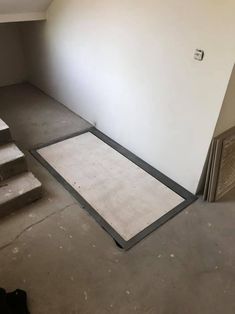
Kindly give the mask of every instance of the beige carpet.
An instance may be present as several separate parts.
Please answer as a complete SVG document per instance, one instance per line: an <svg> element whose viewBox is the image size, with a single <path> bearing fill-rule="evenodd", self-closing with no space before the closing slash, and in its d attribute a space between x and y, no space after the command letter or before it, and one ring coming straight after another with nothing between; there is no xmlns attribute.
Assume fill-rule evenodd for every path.
<svg viewBox="0 0 235 314"><path fill-rule="evenodd" d="M89 132L40 149L37 152L78 192L109 225L126 241L128 241L164 215L183 202L184 199L136 165L91 133Z"/></svg>

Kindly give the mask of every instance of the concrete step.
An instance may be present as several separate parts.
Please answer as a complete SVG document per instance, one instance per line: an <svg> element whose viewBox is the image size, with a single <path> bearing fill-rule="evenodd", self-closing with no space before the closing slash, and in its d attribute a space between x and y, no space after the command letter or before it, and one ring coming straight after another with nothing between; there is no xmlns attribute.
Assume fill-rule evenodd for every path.
<svg viewBox="0 0 235 314"><path fill-rule="evenodd" d="M14 143L10 143L0 146L0 182L23 172L27 171L27 164L24 155Z"/></svg>
<svg viewBox="0 0 235 314"><path fill-rule="evenodd" d="M38 199L42 196L42 186L40 182L35 178L33 174L29 172L26 172L21 174L4 181L0 183L0 216L8 214L15 209L20 208Z"/></svg>
<svg viewBox="0 0 235 314"><path fill-rule="evenodd" d="M5 144L13 141L12 140L12 139L9 127L8 126L4 121L0 119L0 145Z"/></svg>

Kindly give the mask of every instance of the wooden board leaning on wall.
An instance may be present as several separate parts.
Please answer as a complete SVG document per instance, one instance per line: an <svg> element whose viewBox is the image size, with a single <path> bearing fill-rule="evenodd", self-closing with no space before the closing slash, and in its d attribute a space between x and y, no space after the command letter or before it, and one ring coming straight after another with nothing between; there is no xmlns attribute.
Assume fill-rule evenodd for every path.
<svg viewBox="0 0 235 314"><path fill-rule="evenodd" d="M235 187L235 127L234 127L214 138L212 140L209 152L208 162L205 181L203 198L207 201L212 202L218 201L221 198Z"/></svg>

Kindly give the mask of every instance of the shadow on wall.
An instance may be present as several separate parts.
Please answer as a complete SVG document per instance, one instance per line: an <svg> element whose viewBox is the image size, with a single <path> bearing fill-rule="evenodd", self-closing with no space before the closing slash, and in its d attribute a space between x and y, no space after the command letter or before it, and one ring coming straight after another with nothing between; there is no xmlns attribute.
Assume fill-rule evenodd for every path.
<svg viewBox="0 0 235 314"><path fill-rule="evenodd" d="M23 47L21 40L20 31L17 23L0 23L0 41L1 45L0 52L0 87L21 83L27 80L27 68L25 63Z"/></svg>
<svg viewBox="0 0 235 314"><path fill-rule="evenodd" d="M227 90L222 107L220 113L215 130L214 136L217 136L229 129L235 126L235 65L234 65L230 80L228 86Z"/></svg>

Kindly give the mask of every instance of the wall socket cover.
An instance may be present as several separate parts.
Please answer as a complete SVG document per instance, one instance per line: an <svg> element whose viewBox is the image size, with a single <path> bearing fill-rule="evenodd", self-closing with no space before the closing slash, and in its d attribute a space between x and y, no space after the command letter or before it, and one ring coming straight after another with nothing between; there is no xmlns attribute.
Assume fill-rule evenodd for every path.
<svg viewBox="0 0 235 314"><path fill-rule="evenodd" d="M202 61L204 59L204 55L205 55L204 51L200 49L196 49L195 53L194 54L194 59L200 61Z"/></svg>

